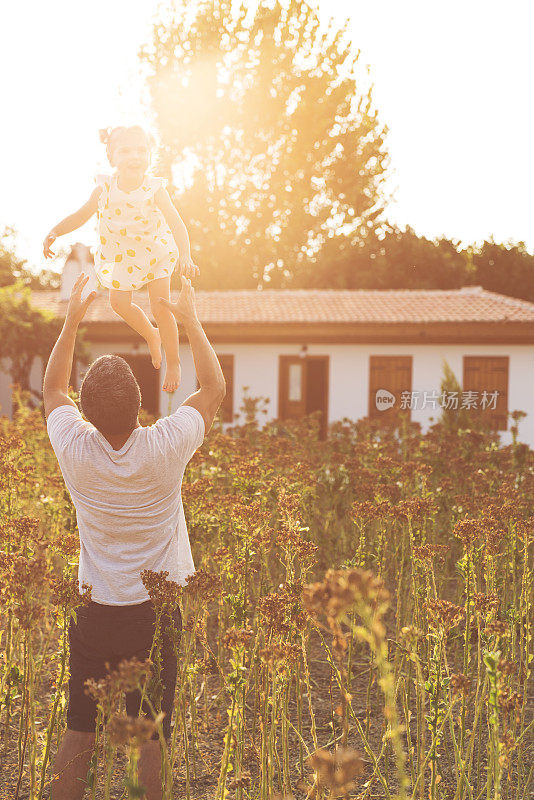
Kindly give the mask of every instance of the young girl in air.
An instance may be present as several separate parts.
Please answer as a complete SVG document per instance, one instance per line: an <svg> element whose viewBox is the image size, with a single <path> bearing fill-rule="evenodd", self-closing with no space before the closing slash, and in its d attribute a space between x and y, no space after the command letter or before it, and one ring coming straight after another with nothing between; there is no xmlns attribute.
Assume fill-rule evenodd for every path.
<svg viewBox="0 0 534 800"><path fill-rule="evenodd" d="M108 160L115 171L112 175L96 175L96 186L87 202L77 211L52 228L44 240L43 249L46 259L55 254L49 249L57 237L72 232L87 222L96 211L98 218L99 245L95 255L95 270L101 283L109 289L110 305L147 342L154 367L159 370L161 363L161 345L165 350L167 367L162 389L169 392L175 391L181 380L178 333L175 317L159 298L169 300L171 275L176 266L185 277L192 278L200 272L191 258L189 237L183 221L172 203L166 188L167 179L146 175L150 161L151 139L140 126L110 128L100 132L101 141L106 144ZM151 310L156 323L155 328L140 307L132 302L132 292L145 284L148 289Z"/></svg>

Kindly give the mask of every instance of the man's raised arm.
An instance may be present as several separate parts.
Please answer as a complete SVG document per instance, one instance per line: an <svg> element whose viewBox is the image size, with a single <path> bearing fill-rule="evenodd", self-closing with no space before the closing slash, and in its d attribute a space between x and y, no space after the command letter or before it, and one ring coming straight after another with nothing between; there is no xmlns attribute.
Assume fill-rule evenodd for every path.
<svg viewBox="0 0 534 800"><path fill-rule="evenodd" d="M194 291L190 281L182 275L182 288L177 303L172 303L164 299L160 301L169 308L175 316L178 322L182 323L186 331L191 348L196 371L200 386L199 390L188 397L182 405L188 405L194 407L202 414L205 424L205 433L207 434L213 422L214 417L223 400L226 393L226 385L223 373L216 354L206 335L198 318L195 305Z"/></svg>
<svg viewBox="0 0 534 800"><path fill-rule="evenodd" d="M82 303L81 294L83 289L89 278L82 273L76 281L72 290L63 327L49 358L44 377L43 386L43 397L45 414L47 418L53 409L62 405L75 405L68 395L68 383L72 368L74 348L78 327L88 307L96 296L96 292L92 292Z"/></svg>

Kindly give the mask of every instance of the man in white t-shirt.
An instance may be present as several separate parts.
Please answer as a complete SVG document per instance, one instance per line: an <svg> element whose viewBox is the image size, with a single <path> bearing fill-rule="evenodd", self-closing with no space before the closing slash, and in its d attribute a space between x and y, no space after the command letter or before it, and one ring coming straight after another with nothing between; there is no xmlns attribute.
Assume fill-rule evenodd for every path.
<svg viewBox="0 0 534 800"><path fill-rule="evenodd" d="M84 692L85 679L104 677L106 660L113 668L124 658L148 658L154 630L155 612L140 576L141 570L168 571L168 579L183 585L195 571L181 498L181 485L185 466L201 444L225 395L225 383L218 359L199 322L190 280L182 276L182 288L177 303L160 300L184 327L189 340L200 387L174 413L145 428L139 425L140 389L128 364L118 356L104 355L92 363L83 380L79 397L85 420L67 393L77 329L96 293L82 300L82 291L89 278L82 274L73 287L63 328L51 354L44 377L43 396L49 437L76 511L80 539L79 584L92 585L92 603L78 609L76 624L72 619L69 628L69 704L67 714L67 730L55 760L50 800L81 800L95 737L96 705ZM162 793L160 770L160 746L156 735L140 749L139 776L148 800L160 800ZM169 737L177 670L176 658L170 637L165 633L162 649L163 731ZM135 692L126 695L127 713L135 717L139 711L140 695ZM167 624L181 632L181 619L179 607Z"/></svg>

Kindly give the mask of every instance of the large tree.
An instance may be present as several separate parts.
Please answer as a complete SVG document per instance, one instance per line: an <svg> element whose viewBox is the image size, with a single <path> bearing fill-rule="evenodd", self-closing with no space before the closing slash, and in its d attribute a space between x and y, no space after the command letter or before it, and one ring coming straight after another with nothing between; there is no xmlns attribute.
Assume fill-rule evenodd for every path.
<svg viewBox="0 0 534 800"><path fill-rule="evenodd" d="M160 143L158 167L171 181L175 202L190 230L193 256L201 268L199 288L290 288L297 277L313 271L327 242L337 250L372 227L385 208L383 187L388 159L383 142L388 128L380 125L372 105L372 85L359 90L358 55L347 40L346 25L337 29L331 19L327 29L321 29L317 10L301 0L290 0L283 6L276 0L270 7L262 0L252 16L242 5L232 13L232 0L179 0L154 25L152 42L141 49Z"/></svg>

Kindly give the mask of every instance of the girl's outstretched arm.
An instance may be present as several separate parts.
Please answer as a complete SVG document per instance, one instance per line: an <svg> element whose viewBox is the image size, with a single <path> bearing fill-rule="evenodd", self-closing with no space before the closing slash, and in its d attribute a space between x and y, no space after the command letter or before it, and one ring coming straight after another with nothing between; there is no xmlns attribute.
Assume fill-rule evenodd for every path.
<svg viewBox="0 0 534 800"><path fill-rule="evenodd" d="M75 212L64 219L51 229L45 238L43 245L43 252L46 259L56 254L49 248L57 237L71 232L79 228L89 220L97 210L98 206L98 199L102 190L103 186L96 186L87 202Z"/></svg>
<svg viewBox="0 0 534 800"><path fill-rule="evenodd" d="M189 278L194 278L200 271L198 267L192 261L190 249L190 243L187 230L185 225L177 210L173 204L166 188L160 188L154 195L155 202L163 214L168 225L172 233L179 251L179 261L180 273Z"/></svg>

